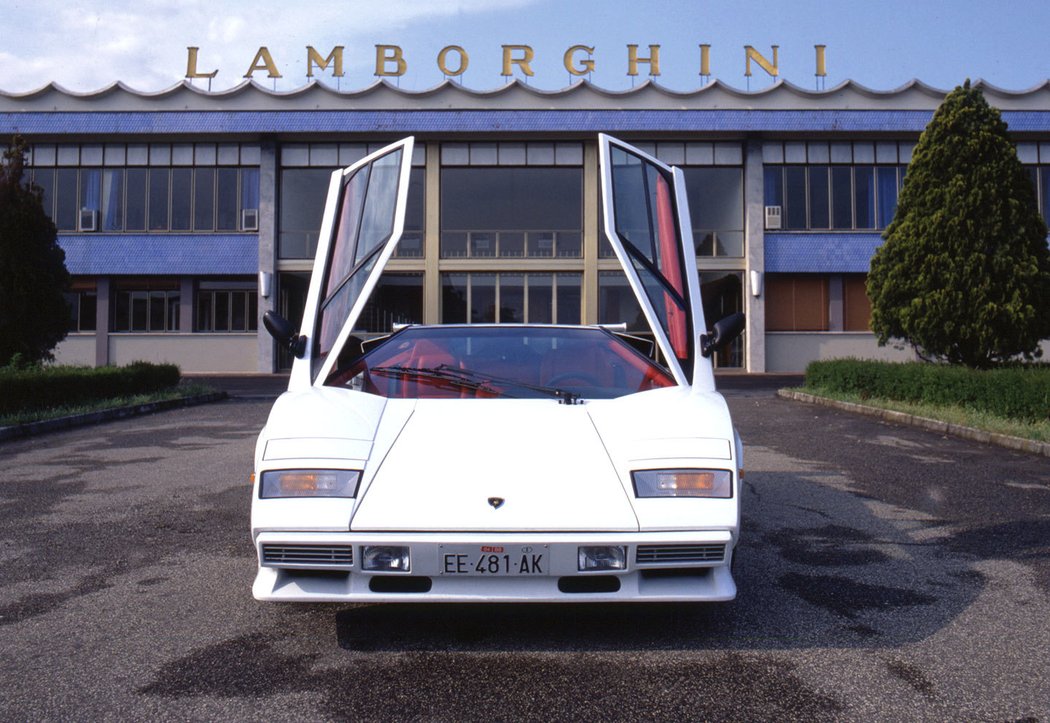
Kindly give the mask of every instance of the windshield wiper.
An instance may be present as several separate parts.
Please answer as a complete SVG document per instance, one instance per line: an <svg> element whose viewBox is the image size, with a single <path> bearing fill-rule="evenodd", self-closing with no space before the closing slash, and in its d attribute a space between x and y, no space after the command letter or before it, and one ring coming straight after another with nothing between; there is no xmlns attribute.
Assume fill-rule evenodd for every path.
<svg viewBox="0 0 1050 723"><path fill-rule="evenodd" d="M453 367L446 364L440 364L435 369L445 373L454 374L465 380L480 381L501 386L510 386L533 391L558 399L560 404L575 404L580 403L581 395L561 388L533 384L512 379L494 376L478 371Z"/></svg>
<svg viewBox="0 0 1050 723"><path fill-rule="evenodd" d="M396 365L375 367L369 371L384 376L404 375L419 379L426 379L449 383L458 387L478 391L484 391L514 398L514 396L499 388L508 386L534 391L558 399L561 404L576 404L580 402L580 395L563 389L532 384L516 380L489 375L481 372L453 367L447 364L441 364L432 368L411 367Z"/></svg>
<svg viewBox="0 0 1050 723"><path fill-rule="evenodd" d="M443 364L433 368L426 368L393 365L370 368L368 372L386 376L407 376L417 379L423 379L449 383L457 387L477 391L484 391L492 393L502 393L498 390L493 388L489 384L455 373L451 373L451 368L445 369Z"/></svg>

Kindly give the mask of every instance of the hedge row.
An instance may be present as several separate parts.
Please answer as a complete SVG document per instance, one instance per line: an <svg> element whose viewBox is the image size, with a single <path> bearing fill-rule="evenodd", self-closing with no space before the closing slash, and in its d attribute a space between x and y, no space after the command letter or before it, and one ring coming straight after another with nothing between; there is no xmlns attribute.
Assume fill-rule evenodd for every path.
<svg viewBox="0 0 1050 723"><path fill-rule="evenodd" d="M62 366L23 369L8 367L0 368L0 414L4 414L88 403L109 398L151 393L177 385L180 379L179 367L172 364L155 364L144 362L135 362L125 367L101 367L97 368Z"/></svg>
<svg viewBox="0 0 1050 723"><path fill-rule="evenodd" d="M863 398L876 397L901 401L960 406L1015 419L1035 421L1046 420L1050 415L1050 365L1019 366L982 371L961 367L917 362L895 363L850 359L812 362L806 369L805 384L809 387L856 394Z"/></svg>

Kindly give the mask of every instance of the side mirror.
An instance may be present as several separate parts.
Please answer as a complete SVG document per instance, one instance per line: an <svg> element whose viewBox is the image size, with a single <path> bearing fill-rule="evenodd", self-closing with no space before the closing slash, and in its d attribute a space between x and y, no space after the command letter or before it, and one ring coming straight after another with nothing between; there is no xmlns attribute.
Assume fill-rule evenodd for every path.
<svg viewBox="0 0 1050 723"><path fill-rule="evenodd" d="M296 358L302 358L305 353L307 337L298 334L289 321L272 310L265 312L263 319L264 327L277 342L288 349Z"/></svg>
<svg viewBox="0 0 1050 723"><path fill-rule="evenodd" d="M711 335L705 334L700 336L701 354L705 357L709 357L715 352L722 348L738 337L743 331L745 327L745 314L738 312L726 317L715 323Z"/></svg>

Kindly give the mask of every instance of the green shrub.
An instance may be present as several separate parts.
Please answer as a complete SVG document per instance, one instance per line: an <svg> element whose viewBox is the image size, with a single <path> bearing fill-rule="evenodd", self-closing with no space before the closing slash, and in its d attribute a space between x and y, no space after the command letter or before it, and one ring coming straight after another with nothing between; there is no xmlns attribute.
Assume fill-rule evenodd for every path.
<svg viewBox="0 0 1050 723"><path fill-rule="evenodd" d="M855 394L863 398L874 397L902 401L966 407L1013 419L1038 421L1050 418L1050 365L1021 365L989 370L975 370L964 367L915 362L893 363L852 359L813 362L807 367L805 381L807 387Z"/></svg>
<svg viewBox="0 0 1050 723"><path fill-rule="evenodd" d="M101 367L97 368L62 366L29 367L11 366L0 368L0 414L81 404L111 398L151 393L178 385L180 378L180 371L177 365L135 362L125 367Z"/></svg>

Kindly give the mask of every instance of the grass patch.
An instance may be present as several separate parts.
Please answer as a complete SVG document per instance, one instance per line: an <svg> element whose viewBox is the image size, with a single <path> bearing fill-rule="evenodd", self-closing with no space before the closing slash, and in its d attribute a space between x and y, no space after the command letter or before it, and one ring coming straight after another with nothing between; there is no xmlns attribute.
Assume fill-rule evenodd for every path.
<svg viewBox="0 0 1050 723"><path fill-rule="evenodd" d="M22 410L0 415L0 427L24 424L58 418L156 402L185 398L214 392L214 388L198 383L187 383L155 392L111 397L83 403L40 409Z"/></svg>
<svg viewBox="0 0 1050 723"><path fill-rule="evenodd" d="M797 389L815 396L900 412L991 432L1043 442L1050 442L1050 420L1028 421L1008 418L984 411L959 406L918 402L909 402L868 396L856 393L832 390L822 387L806 385Z"/></svg>
<svg viewBox="0 0 1050 723"><path fill-rule="evenodd" d="M42 410L93 404L101 400L161 392L174 388L180 381L180 370L175 364L158 364L140 361L121 367L106 366L94 367L55 365L23 365L13 364L0 369L0 414L7 415L33 410Z"/></svg>
<svg viewBox="0 0 1050 723"><path fill-rule="evenodd" d="M883 399L919 404L980 410L999 418L1037 423L1050 419L1050 366L1040 364L1014 365L987 370L974 370L963 367L917 362L899 363L854 359L837 359L811 362L806 368L805 386L837 392L856 394L862 398Z"/></svg>

